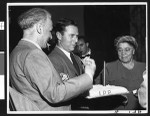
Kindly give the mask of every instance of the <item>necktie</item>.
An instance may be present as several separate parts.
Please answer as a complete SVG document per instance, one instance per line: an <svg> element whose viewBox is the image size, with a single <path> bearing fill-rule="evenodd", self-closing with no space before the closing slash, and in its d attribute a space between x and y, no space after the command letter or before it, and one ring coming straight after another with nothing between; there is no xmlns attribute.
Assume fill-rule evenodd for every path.
<svg viewBox="0 0 150 116"><path fill-rule="evenodd" d="M73 54L71 53L70 52L70 56L72 60L74 66L78 73L80 72L79 69L79 67L75 59Z"/></svg>

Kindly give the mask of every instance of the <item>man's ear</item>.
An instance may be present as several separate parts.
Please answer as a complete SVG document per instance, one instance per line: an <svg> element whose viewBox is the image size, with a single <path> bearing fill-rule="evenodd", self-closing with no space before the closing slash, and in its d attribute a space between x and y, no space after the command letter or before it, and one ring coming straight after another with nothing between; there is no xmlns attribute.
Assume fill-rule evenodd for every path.
<svg viewBox="0 0 150 116"><path fill-rule="evenodd" d="M40 35L43 31L43 26L39 23L37 23L36 26L36 30Z"/></svg>
<svg viewBox="0 0 150 116"><path fill-rule="evenodd" d="M135 50L133 50L133 56L135 54Z"/></svg>
<svg viewBox="0 0 150 116"><path fill-rule="evenodd" d="M59 41L61 40L62 36L63 35L59 32L56 32L56 35Z"/></svg>
<svg viewBox="0 0 150 116"><path fill-rule="evenodd" d="M89 43L88 42L86 43L87 47L89 47Z"/></svg>

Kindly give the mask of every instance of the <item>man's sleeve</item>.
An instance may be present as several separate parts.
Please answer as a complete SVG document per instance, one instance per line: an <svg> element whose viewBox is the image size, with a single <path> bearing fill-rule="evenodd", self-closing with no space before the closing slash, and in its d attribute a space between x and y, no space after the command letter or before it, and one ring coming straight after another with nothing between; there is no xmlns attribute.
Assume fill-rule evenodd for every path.
<svg viewBox="0 0 150 116"><path fill-rule="evenodd" d="M45 98L51 103L56 103L68 100L78 95L91 88L92 86L92 82L90 78L87 74L84 74L80 76L67 80L69 81L63 82L62 82L59 75L54 68L48 57L43 53L38 52L40 51L35 50L28 55L25 62L25 70L27 74L29 79L28 79L32 87L37 91Z"/></svg>

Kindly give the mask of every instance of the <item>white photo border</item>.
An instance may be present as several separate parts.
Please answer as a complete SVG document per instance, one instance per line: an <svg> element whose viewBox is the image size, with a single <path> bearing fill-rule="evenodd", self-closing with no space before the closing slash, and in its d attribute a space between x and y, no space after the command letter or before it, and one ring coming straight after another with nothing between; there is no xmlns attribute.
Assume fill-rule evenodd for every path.
<svg viewBox="0 0 150 116"><path fill-rule="evenodd" d="M148 73L148 20L147 22L148 16L148 7L147 2L77 2L73 3L71 2L63 3L45 2L41 3L43 2L37 3L39 2L30 3L26 3L20 2L22 3L7 3L7 113L10 114L115 114L143 114L148 113L148 104L147 105L147 109L145 110L120 110L108 111L110 110L104 111L72 111L35 111L9 111L9 6L56 6L61 5L59 6L66 5L146 5L146 69ZM147 98L148 98L148 88L147 90ZM148 103L148 99L147 99L147 103Z"/></svg>

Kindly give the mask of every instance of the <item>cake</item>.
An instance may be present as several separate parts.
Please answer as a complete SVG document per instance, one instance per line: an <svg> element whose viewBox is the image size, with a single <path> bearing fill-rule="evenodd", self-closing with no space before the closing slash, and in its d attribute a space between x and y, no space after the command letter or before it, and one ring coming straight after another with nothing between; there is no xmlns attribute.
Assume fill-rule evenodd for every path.
<svg viewBox="0 0 150 116"><path fill-rule="evenodd" d="M125 87L112 85L108 85L104 86L99 84L97 85L93 85L93 88L89 90L89 96L86 97L89 98L93 98L106 96L120 94L128 93L129 92Z"/></svg>

